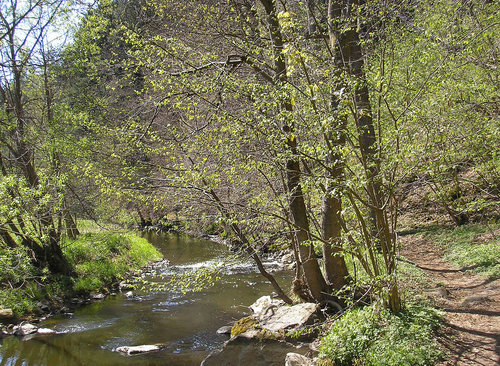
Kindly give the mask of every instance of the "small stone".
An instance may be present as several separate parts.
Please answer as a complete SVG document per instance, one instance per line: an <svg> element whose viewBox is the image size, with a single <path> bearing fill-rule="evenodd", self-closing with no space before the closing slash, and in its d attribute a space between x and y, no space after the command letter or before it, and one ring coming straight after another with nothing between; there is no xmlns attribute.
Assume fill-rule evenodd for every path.
<svg viewBox="0 0 500 366"><path fill-rule="evenodd" d="M56 331L48 328L40 328L37 330L37 334L46 335L56 334Z"/></svg>
<svg viewBox="0 0 500 366"><path fill-rule="evenodd" d="M85 301L83 299L79 298L75 298L77 297L73 298L69 301L73 304L81 304Z"/></svg>
<svg viewBox="0 0 500 366"><path fill-rule="evenodd" d="M91 297L93 300L101 300L105 298L105 295L101 293L97 294L92 294Z"/></svg>
<svg viewBox="0 0 500 366"><path fill-rule="evenodd" d="M223 334L230 335L231 333L232 326L222 326L215 332L218 334Z"/></svg>
<svg viewBox="0 0 500 366"><path fill-rule="evenodd" d="M286 355L285 362L285 366L313 366L315 362L311 359L299 354L295 353L287 353Z"/></svg>
<svg viewBox="0 0 500 366"><path fill-rule="evenodd" d="M269 296L262 296L253 303L250 307L254 314L258 315L259 314L266 313L267 310L271 307L276 307L280 306L285 303L281 300L273 299Z"/></svg>
<svg viewBox="0 0 500 366"><path fill-rule="evenodd" d="M162 347L159 345L141 345L139 346L124 346L116 348L115 351L118 352L123 353L130 356L131 355L146 353L155 352L159 351Z"/></svg>
<svg viewBox="0 0 500 366"><path fill-rule="evenodd" d="M118 287L120 292L131 289L132 287L128 282L124 281L123 281L119 283Z"/></svg>
<svg viewBox="0 0 500 366"><path fill-rule="evenodd" d="M129 298L133 297L133 292L131 291L129 291L125 293L125 295L128 299Z"/></svg>
<svg viewBox="0 0 500 366"><path fill-rule="evenodd" d="M18 336L25 336L31 334L36 333L38 329L38 327L28 323L22 325L14 327L13 329L13 333Z"/></svg>
<svg viewBox="0 0 500 366"><path fill-rule="evenodd" d="M469 306L475 304L486 302L490 301L490 300L487 296L483 296L479 295L480 296L470 296L466 298L462 301L461 306Z"/></svg>
<svg viewBox="0 0 500 366"><path fill-rule="evenodd" d="M37 306L42 312L47 312L51 309L50 308L47 302L39 302L38 301Z"/></svg>
<svg viewBox="0 0 500 366"><path fill-rule="evenodd" d="M0 309L0 319L8 319L13 318L14 315L12 309Z"/></svg>
<svg viewBox="0 0 500 366"><path fill-rule="evenodd" d="M427 291L428 295L432 297L445 299L449 297L449 291L444 287L440 287Z"/></svg>
<svg viewBox="0 0 500 366"><path fill-rule="evenodd" d="M294 262L295 260L294 255L291 253L287 253L289 254L285 254L281 259L282 262L286 264L289 264Z"/></svg>

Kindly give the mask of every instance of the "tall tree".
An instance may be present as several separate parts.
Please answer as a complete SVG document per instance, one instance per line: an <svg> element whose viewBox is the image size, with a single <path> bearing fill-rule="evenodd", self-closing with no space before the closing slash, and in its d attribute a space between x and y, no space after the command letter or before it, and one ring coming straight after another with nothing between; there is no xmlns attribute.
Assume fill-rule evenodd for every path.
<svg viewBox="0 0 500 366"><path fill-rule="evenodd" d="M3 2L0 11L0 47L1 67L0 100L2 108L1 120L2 134L2 182L11 203L3 202L8 207L14 202L13 213L7 215L0 228L4 240L9 244L18 243L27 247L33 252L36 263L42 266L48 266L50 270L57 273L70 274L72 270L63 255L59 244L60 232L57 227L57 216L56 211L59 204L58 180L43 174L43 158L37 161L37 148L40 143L38 135L41 131L31 106L33 102L29 97L32 78L39 78L39 59L42 42L47 39L49 27L62 10L63 1L31 1L19 3L13 0L8 2ZM51 107L50 94L45 94L46 107ZM49 92L47 84L44 91Z"/></svg>

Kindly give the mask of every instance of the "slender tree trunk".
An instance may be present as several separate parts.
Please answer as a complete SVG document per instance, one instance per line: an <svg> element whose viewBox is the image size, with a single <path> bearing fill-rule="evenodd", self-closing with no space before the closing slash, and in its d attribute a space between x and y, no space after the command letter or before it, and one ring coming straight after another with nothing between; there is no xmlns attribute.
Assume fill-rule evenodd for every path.
<svg viewBox="0 0 500 366"><path fill-rule="evenodd" d="M286 162L286 178L287 189L290 195L290 214L295 227L295 235L303 271L307 285L312 296L317 301L321 301L329 293L329 289L321 271L312 243L307 243L310 239L309 230L309 223L300 180L301 174L299 160L297 156L297 141L293 133L293 123L290 121L284 123L282 128L287 137L286 143L291 155ZM286 67L283 51L284 43L279 22L277 16L276 4L274 0L260 0L266 12L274 54L274 64L277 85L287 82ZM293 108L289 100L282 103L282 108L289 112L293 112Z"/></svg>
<svg viewBox="0 0 500 366"><path fill-rule="evenodd" d="M385 203L385 198L380 185L380 160L377 154L377 138L371 110L368 87L364 70L364 56L357 27L358 15L352 10L359 5L358 0L349 1L345 0L329 0L329 25L332 42L337 42L344 69L348 75L355 77L356 85L353 91L354 96L353 112L357 130L362 162L367 180L366 188L368 196L370 215L373 227L373 234L378 240L384 259L387 272L392 275L395 271L395 240L387 214L383 208ZM399 311L401 307L397 284L393 282L389 291L389 307L395 312ZM343 29L340 33L336 33L335 22L340 22ZM348 24L341 24L347 20Z"/></svg>
<svg viewBox="0 0 500 366"><path fill-rule="evenodd" d="M349 283L349 273L343 256L340 254L342 250L341 231L341 220L342 200L340 195L334 191L334 186L340 183L334 179L341 179L334 173L329 176L322 204L322 220L321 224L322 230L322 239L328 242L323 245L323 256L325 272L325 276L328 283L334 290L339 290Z"/></svg>
<svg viewBox="0 0 500 366"><path fill-rule="evenodd" d="M71 239L76 239L80 234L80 233L74 219L73 218L69 211L70 210L65 209L63 214L64 216L64 220L66 231L67 236Z"/></svg>

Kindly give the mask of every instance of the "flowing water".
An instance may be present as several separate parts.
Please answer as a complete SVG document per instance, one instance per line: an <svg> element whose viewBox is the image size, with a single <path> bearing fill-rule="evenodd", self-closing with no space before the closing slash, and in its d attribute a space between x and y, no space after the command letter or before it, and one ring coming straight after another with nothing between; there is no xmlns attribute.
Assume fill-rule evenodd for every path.
<svg viewBox="0 0 500 366"><path fill-rule="evenodd" d="M37 366L80 365L84 366L115 365L198 365L210 352L227 340L227 336L215 334L218 328L247 314L249 305L259 297L272 293L272 288L256 270L253 263L231 259L231 253L223 246L212 242L171 235L158 235L149 232L145 237L158 248L169 262L161 271L166 275L190 271L212 265L216 262L228 262L222 271L221 279L212 286L200 292L184 294L176 290L168 290L136 295L128 298L122 294L76 309L72 315L52 317L38 325L56 330L59 334L46 336L8 337L0 340L0 366ZM166 345L160 352L127 357L112 350L120 346L158 343ZM291 273L280 272L275 274L281 284L290 283Z"/></svg>

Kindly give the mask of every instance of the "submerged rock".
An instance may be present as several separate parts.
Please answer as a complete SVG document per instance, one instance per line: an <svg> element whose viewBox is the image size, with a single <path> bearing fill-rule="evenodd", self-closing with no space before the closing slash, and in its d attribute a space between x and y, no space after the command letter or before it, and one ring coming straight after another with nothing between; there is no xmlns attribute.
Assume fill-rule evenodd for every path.
<svg viewBox="0 0 500 366"><path fill-rule="evenodd" d="M123 353L130 356L131 355L147 353L160 351L162 347L162 345L141 345L137 346L124 346L116 348L115 351L118 352Z"/></svg>
<svg viewBox="0 0 500 366"><path fill-rule="evenodd" d="M300 354L296 353L287 353L286 355L285 362L285 366L312 366L315 364L313 360Z"/></svg>
<svg viewBox="0 0 500 366"><path fill-rule="evenodd" d="M258 366L283 366L285 361L286 354L291 352L298 353L306 353L309 351L308 347L302 346L295 346L290 343L277 340L269 339L257 341L243 337L234 337L225 343L222 349L213 351L201 364L201 366Z"/></svg>
<svg viewBox="0 0 500 366"><path fill-rule="evenodd" d="M29 323L24 324L13 327L13 334L19 336L25 336L27 335L36 333L38 331L38 327Z"/></svg>

